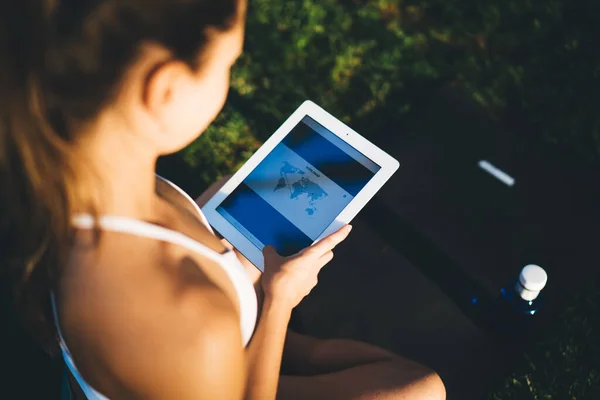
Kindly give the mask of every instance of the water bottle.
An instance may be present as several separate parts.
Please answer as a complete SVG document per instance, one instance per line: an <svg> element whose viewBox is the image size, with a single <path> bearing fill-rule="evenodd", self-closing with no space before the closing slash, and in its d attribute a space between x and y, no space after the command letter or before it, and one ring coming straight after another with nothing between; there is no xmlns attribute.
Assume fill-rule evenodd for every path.
<svg viewBox="0 0 600 400"><path fill-rule="evenodd" d="M522 269L518 279L507 287L501 288L501 298L505 301L511 312L515 313L522 316L532 316L536 314L542 302L540 298L540 293L544 288L547 282L547 275L544 269L537 265L529 264Z"/></svg>
<svg viewBox="0 0 600 400"><path fill-rule="evenodd" d="M466 310L468 316L489 334L502 341L509 341L513 343L525 343L532 332L533 323L543 301L540 294L547 282L547 274L540 266L531 264L525 266L521 271L518 278L501 289L498 297L489 297L480 292L476 295L472 295L469 306Z"/></svg>
<svg viewBox="0 0 600 400"><path fill-rule="evenodd" d="M521 271L518 278L510 284L500 290L500 295L497 303L496 314L497 321L496 330L504 339L509 341L514 345L520 343L524 345L535 335L535 315L538 313L543 302L543 298L540 294L547 282L547 275L544 269L537 265L531 264L525 266Z"/></svg>

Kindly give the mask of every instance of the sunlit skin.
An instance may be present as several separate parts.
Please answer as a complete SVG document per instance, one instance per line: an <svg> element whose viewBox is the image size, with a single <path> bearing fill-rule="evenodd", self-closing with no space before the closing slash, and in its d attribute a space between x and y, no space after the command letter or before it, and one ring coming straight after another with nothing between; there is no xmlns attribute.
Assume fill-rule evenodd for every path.
<svg viewBox="0 0 600 400"><path fill-rule="evenodd" d="M79 231L68 263L63 270L57 294L60 324L76 364L86 381L109 398L188 399L268 398L298 396L294 398L371 398L377 392L383 398L439 399L446 397L439 376L426 368L379 348L348 340L319 340L286 332L291 310L312 287L320 266L304 255L297 260L298 268L292 268L275 254L270 257L271 274L264 277L239 254L240 259L256 284L263 305L261 318L252 341L246 349L242 348L236 291L221 266L178 246L127 234L104 232L97 247L89 246L91 232ZM156 193L155 166L158 157L179 150L197 138L216 117L226 100L231 67L242 52L246 6L242 3L235 27L226 32L212 31L198 71L174 59L169 51L154 44L147 44L138 61L127 71L117 98L86 125L82 126L74 155L83 163L76 180L81 188L94 193L98 213L125 216L154 223L182 233L219 252L230 245L221 241L191 213L187 213ZM321 246L319 256L327 254L348 235L343 229ZM203 203L223 182L214 185L198 202ZM278 377L283 353L285 373L296 374ZM288 272L275 283L272 276L287 268ZM307 270L305 283L297 271ZM281 295L284 285L290 294Z"/></svg>

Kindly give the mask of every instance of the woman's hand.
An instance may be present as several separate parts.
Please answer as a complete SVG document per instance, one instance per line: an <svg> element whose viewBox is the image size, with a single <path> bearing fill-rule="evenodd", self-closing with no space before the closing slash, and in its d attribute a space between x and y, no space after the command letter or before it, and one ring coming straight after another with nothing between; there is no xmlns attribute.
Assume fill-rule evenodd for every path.
<svg viewBox="0 0 600 400"><path fill-rule="evenodd" d="M265 296L278 303L282 303L291 309L297 306L300 302L316 285L318 281L317 277L322 267L333 259L333 249L347 237L351 230L351 225L346 226L315 244L290 257L281 257L272 246L266 246L263 251L265 261L262 282Z"/></svg>

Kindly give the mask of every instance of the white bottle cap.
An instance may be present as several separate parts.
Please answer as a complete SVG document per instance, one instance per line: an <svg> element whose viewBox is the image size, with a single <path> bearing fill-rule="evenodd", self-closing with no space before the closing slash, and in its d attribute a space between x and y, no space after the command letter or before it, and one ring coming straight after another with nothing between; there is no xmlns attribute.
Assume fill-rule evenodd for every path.
<svg viewBox="0 0 600 400"><path fill-rule="evenodd" d="M547 282L547 274L544 269L537 265L531 264L525 266L522 270L520 274L519 280L522 286L527 290L533 292L540 292L545 286Z"/></svg>

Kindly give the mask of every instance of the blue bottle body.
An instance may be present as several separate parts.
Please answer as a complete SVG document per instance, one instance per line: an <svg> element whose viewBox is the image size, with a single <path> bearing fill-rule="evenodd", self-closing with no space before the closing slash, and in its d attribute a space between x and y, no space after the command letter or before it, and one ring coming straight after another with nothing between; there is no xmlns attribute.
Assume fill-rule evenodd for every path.
<svg viewBox="0 0 600 400"><path fill-rule="evenodd" d="M520 283L519 279L501 289L499 295L495 298L485 298L480 295L471 297L469 306L467 310L467 315L479 324L478 325L492 335L505 342L509 342L513 345L520 343L526 343L532 332L537 319L536 315L543 304L543 299L540 298L540 292L527 291Z"/></svg>
<svg viewBox="0 0 600 400"><path fill-rule="evenodd" d="M529 291L522 286L518 279L514 284L501 289L501 296L512 312L524 316L532 316L537 313L542 302L539 296L539 292L536 293ZM526 300L529 298L533 298L530 300Z"/></svg>

